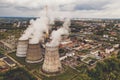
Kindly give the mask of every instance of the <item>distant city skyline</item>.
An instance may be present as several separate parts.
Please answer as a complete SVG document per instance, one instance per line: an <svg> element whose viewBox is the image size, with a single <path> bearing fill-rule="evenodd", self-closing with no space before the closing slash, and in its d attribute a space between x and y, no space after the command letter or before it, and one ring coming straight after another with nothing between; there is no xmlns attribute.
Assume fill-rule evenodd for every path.
<svg viewBox="0 0 120 80"><path fill-rule="evenodd" d="M3 17L7 16L8 17L38 17L41 15L42 10L45 5L47 5L54 10L53 15L54 13L56 17L63 17L80 18L120 18L120 4L119 6L120 0L58 0L60 1L56 0L34 0L36 1L30 0L23 0L25 1L21 0L0 0L0 16Z"/></svg>

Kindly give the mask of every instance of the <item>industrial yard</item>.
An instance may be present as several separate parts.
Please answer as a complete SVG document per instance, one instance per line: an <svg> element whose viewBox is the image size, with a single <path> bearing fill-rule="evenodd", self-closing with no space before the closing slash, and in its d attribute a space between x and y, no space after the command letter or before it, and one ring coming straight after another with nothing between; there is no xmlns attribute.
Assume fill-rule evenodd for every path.
<svg viewBox="0 0 120 80"><path fill-rule="evenodd" d="M89 18L85 18L89 15L88 14L83 18L79 18L78 16L80 15L81 17L85 14L81 15L77 14L78 10L74 15L74 8L76 9L80 8L82 10L81 6L79 7L80 6L75 7L75 5L71 4L65 4L64 6L59 4L53 5L48 5L50 4L45 2L45 3L40 5L39 8L36 8L38 4L34 4L37 2L33 2L32 5L35 5L28 10L36 10L35 12L40 14L33 15L31 14L32 17L28 17L25 15L29 13L23 14L26 16L24 17L0 17L0 80L120 80L120 35L120 19L116 18L107 18L100 16L100 18L95 18L93 12L91 12L92 14ZM22 3L21 2L18 6L14 8L21 10L25 10L24 12L28 12L25 9L28 9L30 6L24 9L24 6L20 7ZM69 11L70 11L70 15L66 12L66 15L62 14L63 11ZM64 9L66 8L70 8L68 7L72 8L69 10ZM13 5L14 0L10 2ZM100 10L104 8L99 8L99 10ZM85 11L89 11L87 8ZM72 5L73 8L69 7ZM41 12L38 11L40 8ZM3 7L7 7L5 6L1 5ZM9 0L6 1L8 1L7 5L9 2ZM82 13L85 13L83 10ZM39 4L40 4L39 0L38 0ZM26 4L28 4L26 0ZM93 10L89 10L91 11L95 11ZM97 13L97 15L101 15L99 14ZM91 18L92 16L94 16L93 18ZM1 0L0 3L1 4ZM29 3L31 5L30 2ZM1 6L0 7L1 10Z"/></svg>
<svg viewBox="0 0 120 80"><path fill-rule="evenodd" d="M59 46L60 47L50 47L50 49L48 45L47 51L45 51L46 49L44 45L45 44L44 42L38 46L39 45L36 45L29 47L31 45L26 45L29 44L28 41L24 40L19 42L20 41L16 38L14 42L16 42L17 40L16 47L12 48L9 46L12 45L8 43L4 45L5 42L1 41L1 49L4 50L0 53L5 53L1 55L1 59L2 61L0 65L3 66L1 70L4 71L8 71L9 69L13 69L20 67L24 69L30 73L30 74L39 79L44 80L57 80L55 79L61 80L65 79L66 80L75 80L80 78L86 76L88 79L89 80L88 76L88 75L85 74L90 71L89 70L96 68L99 62L106 61L107 59L116 58L119 52L119 42L111 43L114 41L112 41L108 43L107 44L105 40L102 40L102 43L101 43L95 39L90 37L93 34L83 34L76 32L74 32L74 29L73 31L71 26L71 32L69 36L69 37L64 35L63 37L62 35L62 40ZM62 69L57 69L62 71L58 72L52 73L47 73L42 70L43 68L44 61L45 57L46 55L49 60L47 59L45 65L45 66L49 65L50 58L52 56L51 62L54 62L55 58L54 61L52 60L53 56L56 56L59 55L60 59L55 57L56 59L60 61ZM104 35L103 38L105 39L109 38L107 36L103 34ZM74 21L72 21L72 27L74 22L75 25L77 23ZM95 36L99 38L97 39L102 39L101 36ZM36 52L37 56L33 58ZM52 50L56 50L51 52L51 48L53 48ZM38 56L38 52L42 55ZM86 38L85 37L85 35L89 36ZM48 71L50 69L52 69L48 67ZM80 35L84 35L84 36L78 36ZM45 55L45 52L47 52L47 54ZM34 60L38 60L39 61L34 61ZM46 70L46 67L43 69ZM50 41L49 39L48 37L48 41ZM9 59L5 59L5 58L9 58ZM13 37L14 38L9 38L11 39L15 38ZM59 22L59 23L63 23L61 22ZM8 62L8 63L6 62L7 60ZM25 57L28 56L27 58ZM58 25L58 21L57 23ZM118 36L117 38L119 38ZM27 56L26 54L27 52ZM50 55L51 53L52 55ZM28 62L27 60L28 58ZM77 22L78 24L78 21ZM77 31L77 28L76 29ZM84 28L83 29L84 31ZM107 45L104 45L105 44ZM24 47L21 47L22 46ZM39 48L40 47L42 48ZM24 50L21 50L22 49ZM27 50L28 49L30 50ZM18 51L20 52L17 52ZM54 53L56 54L53 54ZM3 61L4 60L6 61ZM10 60L10 63L9 61ZM59 65L60 67L60 64ZM51 66L52 68L52 65Z"/></svg>

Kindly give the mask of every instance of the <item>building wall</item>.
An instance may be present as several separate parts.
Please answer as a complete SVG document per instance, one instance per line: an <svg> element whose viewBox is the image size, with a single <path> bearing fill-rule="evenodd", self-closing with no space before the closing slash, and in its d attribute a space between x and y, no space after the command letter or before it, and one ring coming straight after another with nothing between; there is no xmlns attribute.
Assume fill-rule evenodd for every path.
<svg viewBox="0 0 120 80"><path fill-rule="evenodd" d="M62 68L61 63L59 58L58 47L59 46L55 47L50 47L46 46L45 58L44 61L43 65L42 70L47 73L53 73L60 72L60 71Z"/></svg>
<svg viewBox="0 0 120 80"><path fill-rule="evenodd" d="M28 48L26 59L26 62L31 63L36 63L41 62L43 58L42 55L41 49L39 44L30 44L29 43Z"/></svg>
<svg viewBox="0 0 120 80"><path fill-rule="evenodd" d="M21 57L25 57L27 52L28 46L28 40L19 40L18 42L17 49L16 56Z"/></svg>

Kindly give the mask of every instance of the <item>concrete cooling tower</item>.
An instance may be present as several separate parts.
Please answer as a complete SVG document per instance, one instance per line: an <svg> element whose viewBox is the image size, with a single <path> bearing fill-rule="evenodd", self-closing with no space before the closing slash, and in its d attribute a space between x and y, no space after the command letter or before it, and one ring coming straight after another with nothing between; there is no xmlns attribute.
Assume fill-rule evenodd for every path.
<svg viewBox="0 0 120 80"><path fill-rule="evenodd" d="M39 44L29 44L28 47L28 49L26 57L26 62L29 63L37 63L42 61L43 60L41 48Z"/></svg>
<svg viewBox="0 0 120 80"><path fill-rule="evenodd" d="M45 57L44 62L42 67L42 71L45 73L49 74L54 73L59 73L62 69L61 63L59 58L58 47L59 46L50 46L46 45Z"/></svg>
<svg viewBox="0 0 120 80"><path fill-rule="evenodd" d="M19 40L18 43L17 47L16 56L21 57L26 57L27 50L28 46L28 42L29 44L28 40Z"/></svg>

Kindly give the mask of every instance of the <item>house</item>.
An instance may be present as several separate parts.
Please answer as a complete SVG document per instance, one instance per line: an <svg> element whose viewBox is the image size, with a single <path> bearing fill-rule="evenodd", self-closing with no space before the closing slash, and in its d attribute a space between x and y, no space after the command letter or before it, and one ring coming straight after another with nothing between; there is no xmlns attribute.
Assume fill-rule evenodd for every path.
<svg viewBox="0 0 120 80"><path fill-rule="evenodd" d="M109 54L115 50L114 47L109 47L105 49L105 53Z"/></svg>
<svg viewBox="0 0 120 80"><path fill-rule="evenodd" d="M98 50L94 50L96 51L91 51L90 54L97 54L101 51Z"/></svg>
<svg viewBox="0 0 120 80"><path fill-rule="evenodd" d="M66 57L67 56L71 57L75 55L75 53L73 52L69 53L66 53Z"/></svg>
<svg viewBox="0 0 120 80"><path fill-rule="evenodd" d="M8 58L4 58L5 63L11 67L17 66L16 65L16 63L9 58L7 57Z"/></svg>
<svg viewBox="0 0 120 80"><path fill-rule="evenodd" d="M66 53L66 55L61 57L60 56L60 60L63 60L67 58L67 57L71 57L75 55L75 53L73 52L69 52L71 53Z"/></svg>
<svg viewBox="0 0 120 80"><path fill-rule="evenodd" d="M74 45L74 44L71 40L67 39L69 40L62 41L60 44L60 48L69 47L75 46Z"/></svg>
<svg viewBox="0 0 120 80"><path fill-rule="evenodd" d="M60 60L63 60L67 58L68 56L65 55L65 56L60 57Z"/></svg>
<svg viewBox="0 0 120 80"><path fill-rule="evenodd" d="M112 47L117 48L119 48L120 45L118 44L116 44Z"/></svg>
<svg viewBox="0 0 120 80"><path fill-rule="evenodd" d="M4 60L2 59L6 58L6 56L2 54L0 54L0 60Z"/></svg>

